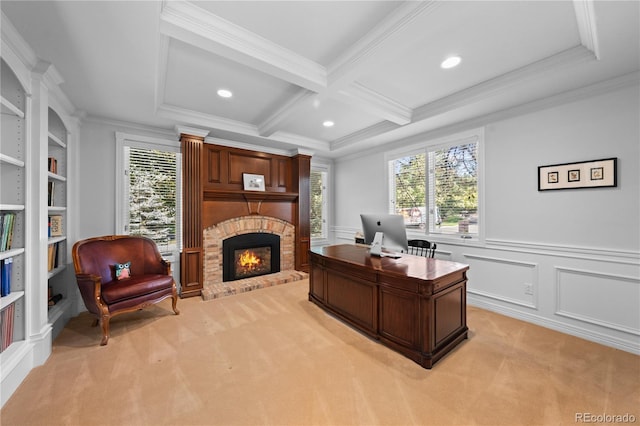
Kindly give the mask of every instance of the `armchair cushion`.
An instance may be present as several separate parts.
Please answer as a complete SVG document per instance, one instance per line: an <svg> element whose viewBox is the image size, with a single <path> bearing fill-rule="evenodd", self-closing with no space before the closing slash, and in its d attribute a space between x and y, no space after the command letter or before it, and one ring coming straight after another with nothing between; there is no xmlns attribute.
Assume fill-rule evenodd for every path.
<svg viewBox="0 0 640 426"><path fill-rule="evenodd" d="M173 283L172 276L155 274L151 275L133 276L125 280L116 280L102 285L102 297L105 303L112 304L143 295L147 295L162 290L171 290Z"/></svg>

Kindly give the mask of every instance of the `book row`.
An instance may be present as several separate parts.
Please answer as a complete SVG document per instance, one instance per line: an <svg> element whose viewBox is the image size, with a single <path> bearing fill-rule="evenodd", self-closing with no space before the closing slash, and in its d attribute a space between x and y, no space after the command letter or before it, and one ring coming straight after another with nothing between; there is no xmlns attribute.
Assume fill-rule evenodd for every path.
<svg viewBox="0 0 640 426"><path fill-rule="evenodd" d="M6 212L8 213L3 213L0 219L0 233L1 237L0 244L0 251L5 251L11 249L12 245L14 225L16 220L16 213Z"/></svg>
<svg viewBox="0 0 640 426"><path fill-rule="evenodd" d="M0 261L0 296L4 297L11 293L12 278L12 274L13 258L7 258Z"/></svg>
<svg viewBox="0 0 640 426"><path fill-rule="evenodd" d="M56 242L48 245L48 271L51 271L59 266L60 248L60 242Z"/></svg>
<svg viewBox="0 0 640 426"><path fill-rule="evenodd" d="M6 348L10 346L13 341L14 317L15 307L15 303L11 303L4 309L0 313L0 352L3 352Z"/></svg>
<svg viewBox="0 0 640 426"><path fill-rule="evenodd" d="M58 166L57 159L53 157L48 157L48 171L52 173L57 174L58 172Z"/></svg>

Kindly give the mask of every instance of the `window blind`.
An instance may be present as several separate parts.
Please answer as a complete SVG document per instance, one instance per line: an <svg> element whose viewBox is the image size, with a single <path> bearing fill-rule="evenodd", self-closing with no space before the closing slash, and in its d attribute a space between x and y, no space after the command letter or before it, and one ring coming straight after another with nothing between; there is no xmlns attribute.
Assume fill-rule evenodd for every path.
<svg viewBox="0 0 640 426"><path fill-rule="evenodd" d="M177 192L179 154L165 151L128 147L128 169L129 197L128 230L129 234L142 235L154 240L161 252L170 252L179 247L181 226L177 221Z"/></svg>

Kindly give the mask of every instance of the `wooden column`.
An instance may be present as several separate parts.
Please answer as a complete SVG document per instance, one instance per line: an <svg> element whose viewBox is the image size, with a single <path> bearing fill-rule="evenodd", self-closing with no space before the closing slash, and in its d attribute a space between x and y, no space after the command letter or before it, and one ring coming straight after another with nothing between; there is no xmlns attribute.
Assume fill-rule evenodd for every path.
<svg viewBox="0 0 640 426"><path fill-rule="evenodd" d="M203 287L203 241L202 218L202 201L203 197L201 171L201 158L203 149L204 137L190 135L182 133L180 137L182 158L183 218L183 249L181 255L181 297L199 296Z"/></svg>
<svg viewBox="0 0 640 426"><path fill-rule="evenodd" d="M311 156L299 154L293 157L293 190L298 193L298 196L295 208L295 226L296 230L295 241L295 269L306 272L310 272L309 256L309 252L311 240L310 235L310 168Z"/></svg>

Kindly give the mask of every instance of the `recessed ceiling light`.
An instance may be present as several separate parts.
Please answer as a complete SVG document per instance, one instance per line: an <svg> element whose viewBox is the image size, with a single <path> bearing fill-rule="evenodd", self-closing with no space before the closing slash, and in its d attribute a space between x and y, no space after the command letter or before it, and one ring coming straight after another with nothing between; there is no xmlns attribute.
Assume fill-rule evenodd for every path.
<svg viewBox="0 0 640 426"><path fill-rule="evenodd" d="M328 121L324 121L323 124L324 127L333 127L335 123L333 121L327 120Z"/></svg>
<svg viewBox="0 0 640 426"><path fill-rule="evenodd" d="M441 68L445 69L449 69L455 67L460 64L461 60L461 57L457 56L450 56L441 63Z"/></svg>
<svg viewBox="0 0 640 426"><path fill-rule="evenodd" d="M224 89L219 89L217 92L218 96L222 97L223 98L229 98L233 96L233 94L230 90Z"/></svg>

